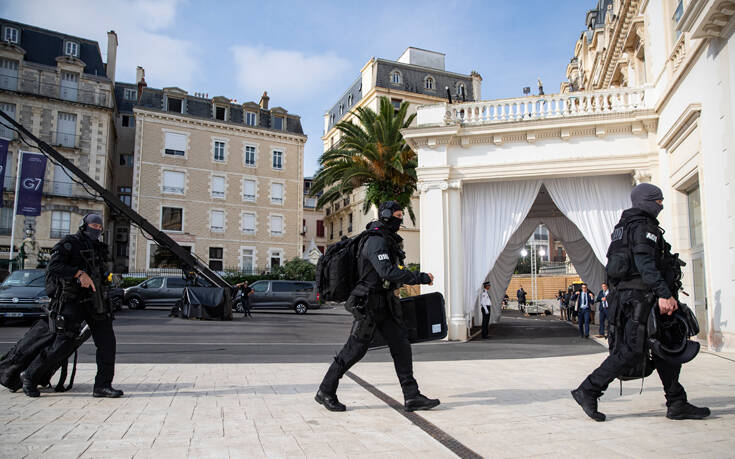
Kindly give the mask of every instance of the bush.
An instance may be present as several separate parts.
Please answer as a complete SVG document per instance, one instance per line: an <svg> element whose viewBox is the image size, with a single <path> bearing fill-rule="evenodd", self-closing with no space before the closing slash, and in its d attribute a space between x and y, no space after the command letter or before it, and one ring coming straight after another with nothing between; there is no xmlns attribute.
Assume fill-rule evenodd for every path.
<svg viewBox="0 0 735 459"><path fill-rule="evenodd" d="M130 277L128 278L123 278L122 283L120 287L125 288L137 285L146 280L146 278Z"/></svg>
<svg viewBox="0 0 735 459"><path fill-rule="evenodd" d="M288 280L315 281L315 273L316 267L308 261L297 257L296 257L288 261L283 265L275 268L272 272L276 279Z"/></svg>

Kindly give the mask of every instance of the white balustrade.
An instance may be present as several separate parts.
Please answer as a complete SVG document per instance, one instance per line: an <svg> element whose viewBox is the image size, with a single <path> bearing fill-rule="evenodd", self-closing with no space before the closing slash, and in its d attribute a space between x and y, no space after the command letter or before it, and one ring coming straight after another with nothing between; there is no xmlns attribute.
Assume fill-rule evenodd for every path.
<svg viewBox="0 0 735 459"><path fill-rule="evenodd" d="M647 108L644 88L618 88L605 90L577 92L507 99L447 104L445 122L473 125L581 116L628 112ZM436 124L437 117L435 113L439 105L419 107L419 124ZM430 116L422 117L422 110L433 111ZM432 123L421 123L422 118L427 120L431 119Z"/></svg>

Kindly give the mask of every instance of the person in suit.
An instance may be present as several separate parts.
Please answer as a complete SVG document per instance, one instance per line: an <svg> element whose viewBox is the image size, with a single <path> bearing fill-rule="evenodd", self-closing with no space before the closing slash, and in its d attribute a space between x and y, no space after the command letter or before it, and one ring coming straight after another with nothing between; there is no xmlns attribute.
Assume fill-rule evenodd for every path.
<svg viewBox="0 0 735 459"><path fill-rule="evenodd" d="M491 306L491 301L489 296L490 282L484 282L483 287L480 298L480 302L482 313L482 339L488 339L489 335L488 329L489 327L489 316L490 318L489 310Z"/></svg>
<svg viewBox="0 0 735 459"><path fill-rule="evenodd" d="M601 290L598 294L595 302L600 304L599 313L599 332L598 337L608 337L605 329L605 323L608 318L608 304L607 297L609 294L609 286L605 283L601 283Z"/></svg>
<svg viewBox="0 0 735 459"><path fill-rule="evenodd" d="M520 287L517 291L517 298L519 310L524 313L525 313L526 298L526 291L524 290L522 286L520 286Z"/></svg>
<svg viewBox="0 0 735 459"><path fill-rule="evenodd" d="M565 294L565 305L567 312L567 320L571 322L575 322L576 312L574 311L574 307L572 302L573 290L571 286L570 286Z"/></svg>
<svg viewBox="0 0 735 459"><path fill-rule="evenodd" d="M595 300L594 295L588 289L587 284L583 283L581 287L581 291L575 293L572 298L572 302L575 306L575 310L577 311L580 337L587 338L589 337L589 327L591 310Z"/></svg>

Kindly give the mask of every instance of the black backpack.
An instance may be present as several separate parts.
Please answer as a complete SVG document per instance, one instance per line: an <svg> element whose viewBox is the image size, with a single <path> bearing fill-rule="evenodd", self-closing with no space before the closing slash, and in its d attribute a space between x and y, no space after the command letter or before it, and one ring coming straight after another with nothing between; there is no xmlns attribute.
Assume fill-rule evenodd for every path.
<svg viewBox="0 0 735 459"><path fill-rule="evenodd" d="M53 344L56 335L55 331L50 329L48 318L43 318L38 320L14 346L0 358L0 384L15 392L22 387L20 375L31 363L38 356L47 360L46 350ZM73 367L68 386L64 385L67 376L68 366L68 361L72 354L64 356L61 360L53 363L49 372L39 377L37 383L42 386L51 387L51 378L57 370L61 369L60 378L54 390L60 392L70 390L73 386L76 371L77 359L77 350L92 334L87 324L74 339L74 356Z"/></svg>
<svg viewBox="0 0 735 459"><path fill-rule="evenodd" d="M347 300L359 279L357 268L357 258L365 240L372 234L377 232L365 231L352 238L343 237L340 241L328 247L324 255L319 258L316 268L316 283L321 300L341 302Z"/></svg>

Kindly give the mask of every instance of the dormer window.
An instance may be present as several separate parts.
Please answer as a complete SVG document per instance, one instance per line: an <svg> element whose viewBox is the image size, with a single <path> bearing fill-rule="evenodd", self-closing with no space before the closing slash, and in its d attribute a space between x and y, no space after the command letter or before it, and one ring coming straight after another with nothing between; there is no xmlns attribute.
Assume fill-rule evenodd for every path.
<svg viewBox="0 0 735 459"><path fill-rule="evenodd" d="M459 97L461 97L465 95L465 88L464 84L460 83L458 83L456 89L456 95Z"/></svg>
<svg viewBox="0 0 735 459"><path fill-rule="evenodd" d="M246 118L245 116L246 124L249 126L256 126L256 113L252 112L246 112Z"/></svg>
<svg viewBox="0 0 735 459"><path fill-rule="evenodd" d="M284 118L281 116L274 116L273 119L273 129L279 130L283 130L283 124Z"/></svg>
<svg viewBox="0 0 735 459"><path fill-rule="evenodd" d="M75 57L79 57L79 45L77 42L69 41L65 41L64 46L64 54L70 56Z"/></svg>
<svg viewBox="0 0 735 459"><path fill-rule="evenodd" d="M351 94L348 95L347 104L348 106L352 106L353 102L353 95Z"/></svg>
<svg viewBox="0 0 735 459"><path fill-rule="evenodd" d="M226 108L221 106L216 106L215 109L215 119L224 121L225 119L226 121Z"/></svg>
<svg viewBox="0 0 735 459"><path fill-rule="evenodd" d="M401 74L400 72L396 70L391 73L391 83L395 85L401 84Z"/></svg>
<svg viewBox="0 0 735 459"><path fill-rule="evenodd" d="M178 98L167 97L167 111L171 112L182 113L183 100Z"/></svg>
<svg viewBox="0 0 735 459"><path fill-rule="evenodd" d="M3 40L10 43L19 44L19 32L17 28L11 27L5 27L3 34Z"/></svg>
<svg viewBox="0 0 735 459"><path fill-rule="evenodd" d="M429 76L427 76L425 80L425 89L428 90L434 90L435 88L435 81L433 77Z"/></svg>
<svg viewBox="0 0 735 459"><path fill-rule="evenodd" d="M129 101L133 101L137 100L137 91L136 89L124 88L124 99Z"/></svg>
<svg viewBox="0 0 735 459"><path fill-rule="evenodd" d="M339 108L339 112L340 116L343 115L344 111L344 105L342 104L340 104Z"/></svg>

